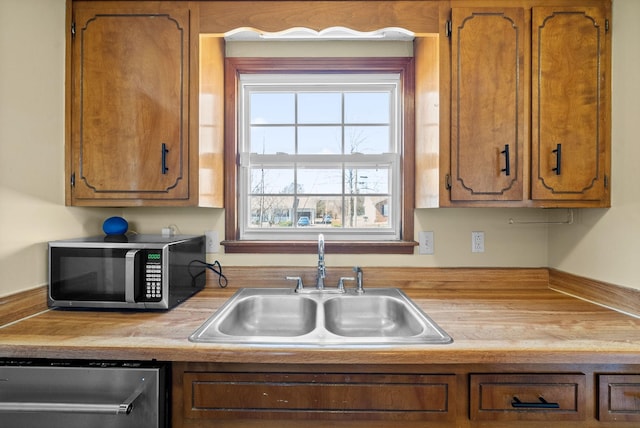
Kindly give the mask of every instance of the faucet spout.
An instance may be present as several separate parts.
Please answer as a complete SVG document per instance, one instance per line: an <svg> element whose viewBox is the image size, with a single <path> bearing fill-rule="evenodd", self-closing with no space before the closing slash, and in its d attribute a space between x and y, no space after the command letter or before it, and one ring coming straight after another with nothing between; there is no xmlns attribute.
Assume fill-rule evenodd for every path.
<svg viewBox="0 0 640 428"><path fill-rule="evenodd" d="M318 259L317 276L316 287L319 291L324 289L324 282L326 274L326 270L324 258L325 250L325 243L323 234L318 234Z"/></svg>
<svg viewBox="0 0 640 428"><path fill-rule="evenodd" d="M360 266L355 266L354 265L353 270L356 274L356 293L358 294L362 294L364 293L363 282L363 272Z"/></svg>

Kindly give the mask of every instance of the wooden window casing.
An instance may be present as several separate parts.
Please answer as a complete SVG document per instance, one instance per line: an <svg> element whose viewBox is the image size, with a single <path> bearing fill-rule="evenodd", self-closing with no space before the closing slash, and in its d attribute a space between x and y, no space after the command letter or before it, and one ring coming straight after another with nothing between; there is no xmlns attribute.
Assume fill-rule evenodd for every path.
<svg viewBox="0 0 640 428"><path fill-rule="evenodd" d="M316 253L318 244L314 241L293 241L239 240L237 193L238 164L237 159L237 91L239 74L251 73L399 73L402 81L403 116L401 153L402 185L403 193L401 197L401 239L392 241L341 241L333 240L326 243L327 251L336 254L413 254L415 245L413 224L414 220L414 192L415 116L414 63L413 58L227 58L225 64L225 239L222 243L226 253Z"/></svg>

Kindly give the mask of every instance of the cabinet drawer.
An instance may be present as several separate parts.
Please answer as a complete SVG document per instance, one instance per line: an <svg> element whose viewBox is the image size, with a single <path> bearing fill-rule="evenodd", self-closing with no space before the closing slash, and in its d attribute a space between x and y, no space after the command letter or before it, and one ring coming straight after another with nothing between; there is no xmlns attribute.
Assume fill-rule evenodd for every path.
<svg viewBox="0 0 640 428"><path fill-rule="evenodd" d="M640 421L640 375L599 375L599 414L598 416L601 421Z"/></svg>
<svg viewBox="0 0 640 428"><path fill-rule="evenodd" d="M184 417L188 419L224 419L235 418L268 419L383 420L397 421L450 420L455 419L455 405L451 402L455 396L455 375L378 374L239 373L197 372L186 372L183 377L184 397Z"/></svg>
<svg viewBox="0 0 640 428"><path fill-rule="evenodd" d="M478 420L585 420L585 375L581 374L470 374L470 419Z"/></svg>

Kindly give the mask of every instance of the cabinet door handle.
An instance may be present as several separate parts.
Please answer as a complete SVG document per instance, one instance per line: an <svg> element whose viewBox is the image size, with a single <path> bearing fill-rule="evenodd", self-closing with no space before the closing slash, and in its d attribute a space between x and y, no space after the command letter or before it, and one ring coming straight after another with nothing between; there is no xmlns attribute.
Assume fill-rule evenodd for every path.
<svg viewBox="0 0 640 428"><path fill-rule="evenodd" d="M557 174L555 175L560 175L561 173L562 151L562 145L558 143L556 149L551 152L556 154L556 167L551 170Z"/></svg>
<svg viewBox="0 0 640 428"><path fill-rule="evenodd" d="M504 172L506 176L510 176L510 157L509 144L504 145L504 150L499 153L506 155L505 156L505 168L501 169L501 172Z"/></svg>
<svg viewBox="0 0 640 428"><path fill-rule="evenodd" d="M166 144L162 142L161 163L161 170L162 174L167 174L168 170L169 170L166 163L166 158L169 151Z"/></svg>
<svg viewBox="0 0 640 428"><path fill-rule="evenodd" d="M513 408L546 409L559 409L560 407L558 403L548 402L541 396L539 398L539 402L523 402L519 400L517 396L514 396L511 404Z"/></svg>
<svg viewBox="0 0 640 428"><path fill-rule="evenodd" d="M110 403L85 403L43 402L39 401L33 402L0 402L0 413L12 412L47 413L74 413L124 415L129 415L134 408L136 400L146 392L147 386L143 377L142 381L131 394L125 399L120 402Z"/></svg>

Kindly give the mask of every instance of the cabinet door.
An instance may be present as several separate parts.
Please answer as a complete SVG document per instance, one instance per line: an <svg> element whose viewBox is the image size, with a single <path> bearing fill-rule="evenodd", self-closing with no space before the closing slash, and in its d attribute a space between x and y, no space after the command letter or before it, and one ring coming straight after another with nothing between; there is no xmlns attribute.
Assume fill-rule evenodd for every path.
<svg viewBox="0 0 640 428"><path fill-rule="evenodd" d="M120 205L139 204L141 199L188 199L188 96L189 12L187 5L138 2L114 5L108 2L74 3L73 16L75 33L72 37L72 74L73 98L71 122L72 130L72 203L82 205L88 201L103 200L118 200Z"/></svg>
<svg viewBox="0 0 640 428"><path fill-rule="evenodd" d="M607 64L605 28L605 12L598 8L562 8L538 7L533 9L532 30L532 199L601 201L608 198L607 183L609 142L606 108L606 74Z"/></svg>
<svg viewBox="0 0 640 428"><path fill-rule="evenodd" d="M282 426L283 420L332 421L337 424L350 420L355 427L355 421L367 421L356 426L370 426L377 421L386 421L391 424L384 426L414 426L413 422L422 422L420 426L426 426L425 421L449 421L449 426L455 418L456 376L449 374L437 374L421 375L417 374L281 373L184 372L182 383L183 397L178 397L182 412L174 407L174 422L177 417L184 426L213 426L224 425L223 420L233 419L260 420L263 427ZM213 423L207 425L206 419L214 419ZM269 419L278 421L269 423ZM306 425L300 421L299 426ZM332 425L328 421L325 426Z"/></svg>
<svg viewBox="0 0 640 428"><path fill-rule="evenodd" d="M598 376L599 385L598 406L599 410L598 419L602 421L613 422L640 422L640 375L634 374L603 374Z"/></svg>
<svg viewBox="0 0 640 428"><path fill-rule="evenodd" d="M505 421L584 421L586 416L586 379L584 374L559 374L555 373L539 374L528 374L497 373L493 374L470 374L470 420Z"/></svg>
<svg viewBox="0 0 640 428"><path fill-rule="evenodd" d="M526 139L525 131L524 24L524 10L520 8L492 9L453 8L452 13L452 68L451 201L468 201L481 200L510 201L523 199L523 150Z"/></svg>

